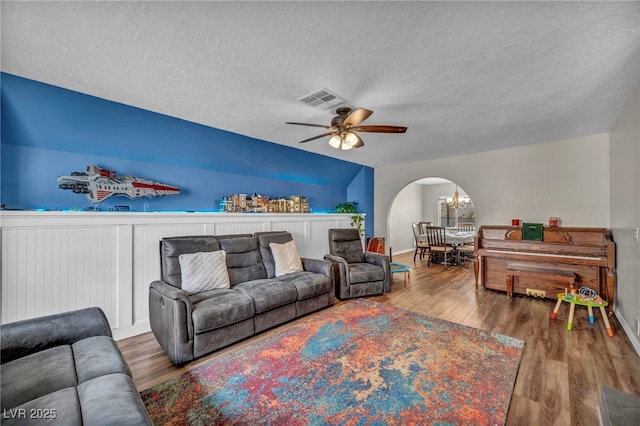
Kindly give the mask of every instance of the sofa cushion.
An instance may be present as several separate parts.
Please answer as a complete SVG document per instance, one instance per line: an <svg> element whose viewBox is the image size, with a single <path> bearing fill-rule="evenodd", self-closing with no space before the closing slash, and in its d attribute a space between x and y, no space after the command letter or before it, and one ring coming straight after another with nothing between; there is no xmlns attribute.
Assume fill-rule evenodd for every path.
<svg viewBox="0 0 640 426"><path fill-rule="evenodd" d="M193 305L192 315L194 326L194 332L197 334L233 324L251 317L255 315L254 303L253 298L242 292L231 289L216 289L206 292L200 293L191 297Z"/></svg>
<svg viewBox="0 0 640 426"><path fill-rule="evenodd" d="M231 286L248 281L268 278L267 276L258 247L258 242L256 237L240 237L236 238L221 239L219 242L221 249L225 251L227 255L227 265Z"/></svg>
<svg viewBox="0 0 640 426"><path fill-rule="evenodd" d="M289 274L278 278L278 280L290 283L291 284L296 287L297 293L297 300L302 300L316 296L330 291L331 285L331 280L327 275L310 272L299 272L297 273Z"/></svg>
<svg viewBox="0 0 640 426"><path fill-rule="evenodd" d="M271 251L275 262L275 276L280 277L287 274L303 271L303 266L294 241L290 241L283 244L271 243L270 244Z"/></svg>
<svg viewBox="0 0 640 426"><path fill-rule="evenodd" d="M270 245L272 243L283 244L293 240L292 236L290 233L283 231L274 231L270 232L266 232L256 233L258 241L260 253L262 258L263 263L267 273L267 278L276 278L275 269L275 263Z"/></svg>
<svg viewBox="0 0 640 426"><path fill-rule="evenodd" d="M197 293L218 288L229 288L230 284L226 261L226 253L223 249L218 251L191 253L184 253L179 256L182 279L182 289L191 294Z"/></svg>
<svg viewBox="0 0 640 426"><path fill-rule="evenodd" d="M105 336L95 336L78 341L72 345L75 366L78 384L103 375L117 373L131 375L129 368L121 354L116 342L112 338Z"/></svg>
<svg viewBox="0 0 640 426"><path fill-rule="evenodd" d="M270 279L263 279L240 283L233 288L247 294L253 298L255 305L255 310L256 314L262 313L280 306L297 301L297 290L293 285L282 281Z"/></svg>
<svg viewBox="0 0 640 426"><path fill-rule="evenodd" d="M3 407L2 426L15 425L36 424L36 419L28 419L28 415L34 411L42 417L37 419L37 425L83 425L83 420L79 401L77 391L75 387L68 387L42 396L16 407ZM91 424L88 419L84 424ZM106 395L104 399L109 399Z"/></svg>
<svg viewBox="0 0 640 426"><path fill-rule="evenodd" d="M77 391L80 402L84 424L93 426L112 425L133 425L152 424L150 419L130 377L124 374L111 374L101 376L78 385Z"/></svg>
<svg viewBox="0 0 640 426"><path fill-rule="evenodd" d="M26 356L1 365L0 374L2 379L1 390L1 407L14 407L52 392L69 387L75 387L77 383L72 351L70 345L61 345Z"/></svg>
<svg viewBox="0 0 640 426"><path fill-rule="evenodd" d="M179 255L186 253L191 253L215 251L221 249L217 238L213 236L183 236L181 237L169 237L161 239L160 248L161 272L161 279L171 285L181 288L181 270L179 262Z"/></svg>
<svg viewBox="0 0 640 426"><path fill-rule="evenodd" d="M367 263L357 263L353 264L350 264L349 271L349 279L350 283L354 284L358 283L378 281L385 279L385 275L384 270L380 266L374 265Z"/></svg>

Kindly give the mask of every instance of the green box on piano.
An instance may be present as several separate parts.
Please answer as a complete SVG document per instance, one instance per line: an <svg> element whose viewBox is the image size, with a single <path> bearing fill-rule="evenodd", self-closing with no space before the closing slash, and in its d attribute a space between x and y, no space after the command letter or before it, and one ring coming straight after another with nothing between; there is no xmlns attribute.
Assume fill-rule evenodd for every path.
<svg viewBox="0 0 640 426"><path fill-rule="evenodd" d="M522 240L543 241L543 224L533 223L523 223L522 228Z"/></svg>

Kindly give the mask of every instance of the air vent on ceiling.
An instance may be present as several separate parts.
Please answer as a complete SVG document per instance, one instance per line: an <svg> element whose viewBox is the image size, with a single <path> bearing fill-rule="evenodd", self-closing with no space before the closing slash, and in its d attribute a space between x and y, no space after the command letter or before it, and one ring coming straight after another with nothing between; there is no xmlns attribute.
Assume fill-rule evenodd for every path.
<svg viewBox="0 0 640 426"><path fill-rule="evenodd" d="M315 107L330 109L338 106L347 103L346 99L323 87L309 94L304 96L297 101L299 101Z"/></svg>

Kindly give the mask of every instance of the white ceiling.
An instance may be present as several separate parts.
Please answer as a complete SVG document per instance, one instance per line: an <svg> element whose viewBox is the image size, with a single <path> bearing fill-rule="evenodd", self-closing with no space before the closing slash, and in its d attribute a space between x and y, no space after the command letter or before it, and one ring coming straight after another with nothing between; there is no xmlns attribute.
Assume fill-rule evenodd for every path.
<svg viewBox="0 0 640 426"><path fill-rule="evenodd" d="M2 2L2 71L229 131L374 167L433 159L580 136L609 131L640 79L640 2L278 2ZM305 105L296 100L323 86L346 98L352 106L374 110L374 114L363 124L389 124L409 127L405 135L362 133L366 147L345 152L329 148L326 138L303 144L296 142L324 132L319 128L285 125L286 121L328 124L335 112Z"/></svg>

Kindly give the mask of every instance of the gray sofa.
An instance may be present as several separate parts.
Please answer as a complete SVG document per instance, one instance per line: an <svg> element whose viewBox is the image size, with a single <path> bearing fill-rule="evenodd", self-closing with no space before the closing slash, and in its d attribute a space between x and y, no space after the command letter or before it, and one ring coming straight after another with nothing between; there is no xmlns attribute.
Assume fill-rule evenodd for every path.
<svg viewBox="0 0 640 426"><path fill-rule="evenodd" d="M164 238L160 243L161 279L150 284L149 295L149 315L151 328L156 338L173 363L179 364L187 362L265 330L317 310L333 305L335 300L333 275L330 263L319 259L300 259L304 270L276 277L276 266L270 244L283 244L292 241L292 235L286 232L265 232L252 235L194 236ZM226 254L226 265L230 283L230 288L217 288L193 294L182 289L180 254L217 251L224 250Z"/></svg>
<svg viewBox="0 0 640 426"><path fill-rule="evenodd" d="M127 425L152 425L151 421L133 384L129 368L111 334L110 326L103 312L98 307L79 310L5 324L1 325L1 394L2 424Z"/></svg>

